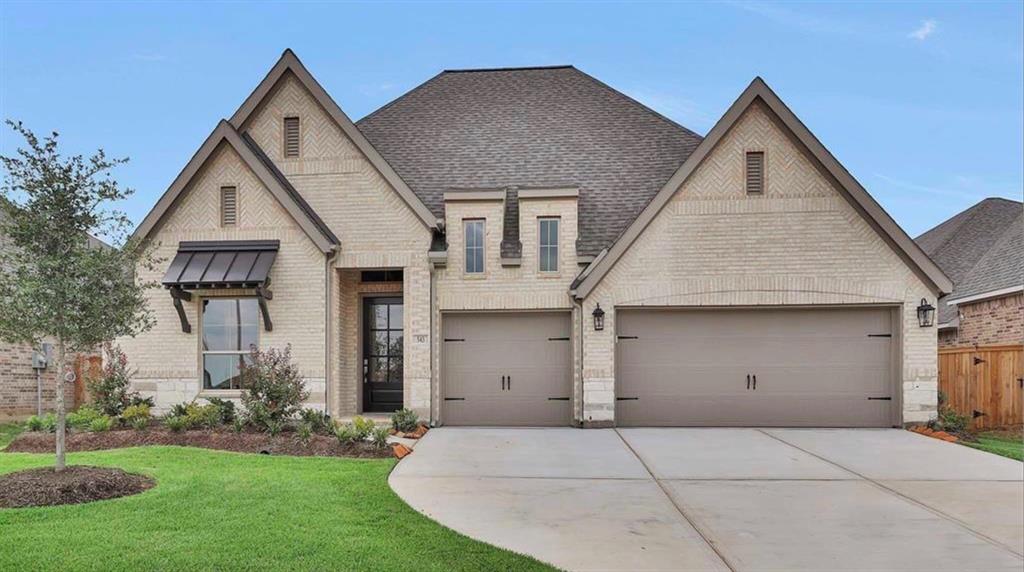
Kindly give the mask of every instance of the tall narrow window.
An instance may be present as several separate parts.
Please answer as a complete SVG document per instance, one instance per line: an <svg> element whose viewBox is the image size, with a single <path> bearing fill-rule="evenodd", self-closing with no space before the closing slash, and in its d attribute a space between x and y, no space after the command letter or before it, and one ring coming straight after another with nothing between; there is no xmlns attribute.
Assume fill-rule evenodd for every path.
<svg viewBox="0 0 1024 572"><path fill-rule="evenodd" d="M484 273L484 220L468 220L464 222L465 232L465 273Z"/></svg>
<svg viewBox="0 0 1024 572"><path fill-rule="evenodd" d="M560 220L557 218L542 218L538 219L539 227L539 270L542 272L558 272L559 224Z"/></svg>
<svg viewBox="0 0 1024 572"><path fill-rule="evenodd" d="M234 186L225 186L220 188L221 196L221 222L222 226L232 226L237 224L237 211L238 207L237 200L237 188Z"/></svg>
<svg viewBox="0 0 1024 572"><path fill-rule="evenodd" d="M258 303L255 297L246 298L210 298L203 300L202 335L203 389L240 389L240 371L242 364L248 362L251 347L258 345L259 326Z"/></svg>
<svg viewBox="0 0 1024 572"><path fill-rule="evenodd" d="M763 194L765 177L764 166L764 152L759 151L755 152L746 152L746 192L749 194Z"/></svg>
<svg viewBox="0 0 1024 572"><path fill-rule="evenodd" d="M284 157L289 158L295 158L299 157L300 151L300 126L299 117L284 117Z"/></svg>

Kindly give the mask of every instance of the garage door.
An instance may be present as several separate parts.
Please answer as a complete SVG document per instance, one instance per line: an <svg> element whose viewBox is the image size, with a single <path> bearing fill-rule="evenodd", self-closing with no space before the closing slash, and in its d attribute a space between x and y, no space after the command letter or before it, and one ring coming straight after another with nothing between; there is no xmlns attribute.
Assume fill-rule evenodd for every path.
<svg viewBox="0 0 1024 572"><path fill-rule="evenodd" d="M693 310L617 310L617 423L626 426L794 426L883 427L893 425L893 404L898 402L892 377L892 310L881 308L849 309Z"/></svg>
<svg viewBox="0 0 1024 572"><path fill-rule="evenodd" d="M571 351L569 314L559 313L510 314L446 314L443 318L443 370L444 374L442 422L447 425L551 426L569 425L571 420Z"/></svg>

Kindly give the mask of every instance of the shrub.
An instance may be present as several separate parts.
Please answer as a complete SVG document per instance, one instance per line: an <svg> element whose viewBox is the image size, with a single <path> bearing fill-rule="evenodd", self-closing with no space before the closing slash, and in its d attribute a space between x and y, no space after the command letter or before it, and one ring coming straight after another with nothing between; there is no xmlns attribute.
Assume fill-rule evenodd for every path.
<svg viewBox="0 0 1024 572"><path fill-rule="evenodd" d="M129 406L133 406L144 405L148 406L150 409L155 408L155 400L151 397L142 397L139 393L135 393L130 396L129 401Z"/></svg>
<svg viewBox="0 0 1024 572"><path fill-rule="evenodd" d="M80 407L75 411L68 414L66 420L69 427L79 430L90 430L92 422L96 419L105 416L102 412L90 406L86 405Z"/></svg>
<svg viewBox="0 0 1024 572"><path fill-rule="evenodd" d="M270 433L273 426L279 432L285 421L299 413L302 402L309 396L298 369L291 359L291 348L289 344L283 351L272 348L261 350L254 347L250 354L250 363L243 365L240 374L241 385L243 389L242 401L246 410L247 422Z"/></svg>
<svg viewBox="0 0 1024 572"><path fill-rule="evenodd" d="M164 418L164 425L171 431L177 433L187 429L187 422L185 416L172 416L174 415Z"/></svg>
<svg viewBox="0 0 1024 572"><path fill-rule="evenodd" d="M307 423L301 423L296 430L296 439L304 446L308 446L309 443L314 433L313 428Z"/></svg>
<svg viewBox="0 0 1024 572"><path fill-rule="evenodd" d="M89 430L95 432L104 432L110 430L113 424L113 418L109 416L103 415L92 420L89 426Z"/></svg>
<svg viewBox="0 0 1024 572"><path fill-rule="evenodd" d="M171 406L168 416L185 417L188 413L188 407L193 404L190 402L182 402L184 403L175 404Z"/></svg>
<svg viewBox="0 0 1024 572"><path fill-rule="evenodd" d="M301 425L309 426L314 433L327 435L333 432L334 427L330 416L325 412L314 409L303 409L300 413Z"/></svg>
<svg viewBox="0 0 1024 572"><path fill-rule="evenodd" d="M139 431L144 430L149 426L150 421L150 417L136 417L130 422L130 426L134 429Z"/></svg>
<svg viewBox="0 0 1024 572"><path fill-rule="evenodd" d="M42 431L52 433L56 433L57 421L57 416L53 413L47 413L42 419Z"/></svg>
<svg viewBox="0 0 1024 572"><path fill-rule="evenodd" d="M186 408L186 413L184 417L188 429L199 428L215 428L221 424L222 412L218 406L212 404L202 405L191 403Z"/></svg>
<svg viewBox="0 0 1024 572"><path fill-rule="evenodd" d="M265 422L264 428L267 433L272 436L277 436L284 430L285 424L284 422L278 420L270 419Z"/></svg>
<svg viewBox="0 0 1024 572"><path fill-rule="evenodd" d="M144 404L130 405L124 410L121 416L121 420L126 424L138 428L136 423L141 423L142 427L147 426L151 416L150 406Z"/></svg>
<svg viewBox="0 0 1024 572"><path fill-rule="evenodd" d="M970 422L970 418L957 412L950 407L944 407L939 412L939 421L942 429L947 432L956 433L961 433L965 432Z"/></svg>
<svg viewBox="0 0 1024 572"><path fill-rule="evenodd" d="M374 446L382 449L388 446L389 429L385 426L381 426L373 429L371 436L371 440Z"/></svg>
<svg viewBox="0 0 1024 572"><path fill-rule="evenodd" d="M394 412L391 416L391 421L392 427L395 431L406 432L414 431L418 427L419 423L417 414L413 411L409 409L404 408Z"/></svg>
<svg viewBox="0 0 1024 572"><path fill-rule="evenodd" d="M363 441L369 438L375 427L375 422L371 419L360 416L356 416L352 421L352 425L355 431L358 440Z"/></svg>
<svg viewBox="0 0 1024 572"><path fill-rule="evenodd" d="M352 424L346 424L336 428L335 435L341 445L347 445L357 441L358 437L355 428Z"/></svg>
<svg viewBox="0 0 1024 572"><path fill-rule="evenodd" d="M42 431L44 424L43 419L36 415L32 415L26 422L26 427L28 431L33 431L35 432Z"/></svg>
<svg viewBox="0 0 1024 572"><path fill-rule="evenodd" d="M133 399L143 399L135 392L130 391L130 381L135 372L128 369L127 357L118 346L107 343L103 347L105 365L100 375L88 381L87 386L96 409L109 416L115 417L120 415Z"/></svg>
<svg viewBox="0 0 1024 572"><path fill-rule="evenodd" d="M217 408L220 419L220 423L225 425L230 424L235 420L236 414L235 403L229 400L215 397L207 398L207 400L209 405Z"/></svg>
<svg viewBox="0 0 1024 572"><path fill-rule="evenodd" d="M245 426L245 422L243 418L236 416L232 421L232 428L235 433L240 433L244 430Z"/></svg>

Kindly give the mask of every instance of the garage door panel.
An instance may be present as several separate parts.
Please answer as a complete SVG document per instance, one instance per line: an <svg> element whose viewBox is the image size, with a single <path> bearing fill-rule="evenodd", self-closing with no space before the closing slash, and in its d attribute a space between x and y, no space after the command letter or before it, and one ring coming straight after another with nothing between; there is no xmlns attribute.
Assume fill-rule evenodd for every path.
<svg viewBox="0 0 1024 572"><path fill-rule="evenodd" d="M449 425L478 425L521 426L568 425L571 421L571 403L563 398L571 396L571 345L568 339L572 327L567 313L482 313L448 315L443 317L445 345L443 354L444 396L442 422Z"/></svg>
<svg viewBox="0 0 1024 572"><path fill-rule="evenodd" d="M889 426L892 421L893 388L892 377L892 311L884 308L804 309L679 310L617 310L617 398L617 420L620 425L859 426ZM747 389L747 375L756 376L756 388Z"/></svg>

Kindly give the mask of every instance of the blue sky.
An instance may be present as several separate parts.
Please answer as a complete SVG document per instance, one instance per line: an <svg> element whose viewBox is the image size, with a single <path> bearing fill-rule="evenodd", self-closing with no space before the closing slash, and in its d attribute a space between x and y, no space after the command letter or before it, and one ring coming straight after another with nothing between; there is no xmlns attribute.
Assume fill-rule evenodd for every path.
<svg viewBox="0 0 1024 572"><path fill-rule="evenodd" d="M0 117L23 120L36 132L60 131L67 152L85 152L101 147L116 156L130 156L132 162L115 173L138 193L122 207L139 222L221 118L229 117L287 47L291 47L352 119L359 118L447 68L572 64L703 135L755 75L760 75L909 233L915 236L988 195L1021 199L1024 146L1024 3L827 4L746 2L625 4L381 3L366 4L194 3L6 3L0 4ZM0 152L10 154L19 142L5 129L0 140Z"/></svg>

